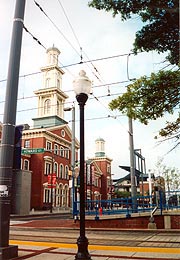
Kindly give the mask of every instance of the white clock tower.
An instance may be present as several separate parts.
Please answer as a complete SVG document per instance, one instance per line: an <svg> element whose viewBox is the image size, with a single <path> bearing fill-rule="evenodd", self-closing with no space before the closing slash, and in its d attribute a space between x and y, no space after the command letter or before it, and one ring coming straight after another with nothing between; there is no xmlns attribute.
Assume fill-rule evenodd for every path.
<svg viewBox="0 0 180 260"><path fill-rule="evenodd" d="M66 122L64 119L64 105L65 101L68 97L62 90L62 76L64 72L58 65L58 59L60 52L57 48L53 46L47 50L47 65L41 68L43 75L43 88L38 90L34 92L38 97L38 116L33 119L35 128L43 127L47 127L65 124Z"/></svg>

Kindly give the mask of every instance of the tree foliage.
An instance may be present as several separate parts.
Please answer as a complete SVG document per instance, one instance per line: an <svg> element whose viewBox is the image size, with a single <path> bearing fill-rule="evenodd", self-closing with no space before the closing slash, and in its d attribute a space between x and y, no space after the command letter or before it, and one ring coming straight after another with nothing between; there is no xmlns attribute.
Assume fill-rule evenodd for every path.
<svg viewBox="0 0 180 260"><path fill-rule="evenodd" d="M156 164L156 169L149 171L156 175L156 177L160 176L164 178L165 182L165 185L166 191L176 191L180 190L180 173L179 169L178 169L174 167L167 167L167 166L163 164L163 158L159 158L159 159Z"/></svg>
<svg viewBox="0 0 180 260"><path fill-rule="evenodd" d="M162 117L167 113L173 114L175 110L179 106L180 102L180 88L179 81L180 75L179 71L161 71L156 74L152 73L150 77L144 76L137 80L132 84L128 86L128 89L126 93L116 99L112 100L109 105L112 110L117 109L128 116L134 119L138 119L142 124L148 124L149 120L155 120L158 118ZM180 131L180 113L177 118L174 122L167 122L167 124L164 128L159 131L159 135L165 137L175 137L179 143Z"/></svg>
<svg viewBox="0 0 180 260"><path fill-rule="evenodd" d="M129 19L135 15L139 16L144 24L144 25L136 34L134 42L134 53L141 51L147 51L155 50L159 52L159 53L168 52L167 60L172 64L179 65L179 1L177 0L126 0L93 0L89 2L89 6L102 10L113 12L113 16L120 14L123 21ZM147 124L150 120L154 120L160 117L163 117L165 113L173 114L173 113L180 103L179 71L160 71L158 74L152 73L150 77L143 76L128 86L128 91L120 97L112 101L109 105L111 109L118 109L133 119L137 119L142 123ZM180 142L180 113L174 122L167 122L165 127L159 131L159 135L168 138L175 138L177 142L176 147Z"/></svg>
<svg viewBox="0 0 180 260"><path fill-rule="evenodd" d="M99 10L104 9L104 10L112 12L114 17L120 13L122 20L130 19L134 15L138 15L142 21L145 25L138 31L136 33L134 44L134 53L137 53L137 51L148 51L155 50L162 53L168 51L169 53L167 58L171 64L179 64L179 1L177 0L138 0L93 0L89 2L89 6L94 7Z"/></svg>

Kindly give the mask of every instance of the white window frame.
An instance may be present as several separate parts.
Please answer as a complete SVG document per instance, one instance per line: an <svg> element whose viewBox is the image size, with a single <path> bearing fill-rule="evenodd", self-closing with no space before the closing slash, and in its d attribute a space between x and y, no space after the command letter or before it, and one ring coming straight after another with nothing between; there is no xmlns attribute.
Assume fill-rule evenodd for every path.
<svg viewBox="0 0 180 260"><path fill-rule="evenodd" d="M50 203L51 201L51 189L47 188L44 188L44 194L43 199L43 203Z"/></svg>
<svg viewBox="0 0 180 260"><path fill-rule="evenodd" d="M56 173L56 177L58 177L58 163L56 162L54 162L54 168L53 166L54 170L53 168L54 173Z"/></svg>
<svg viewBox="0 0 180 260"><path fill-rule="evenodd" d="M59 146L56 144L54 144L54 154L58 155Z"/></svg>
<svg viewBox="0 0 180 260"><path fill-rule="evenodd" d="M52 166L51 163L50 163L46 161L45 162L45 166L44 175L46 175L46 176L50 174L51 174L52 171L51 170Z"/></svg>
<svg viewBox="0 0 180 260"><path fill-rule="evenodd" d="M67 179L68 181L69 177L69 167L67 165L65 166L64 175L65 179Z"/></svg>
<svg viewBox="0 0 180 260"><path fill-rule="evenodd" d="M64 157L64 147L61 146L60 149L60 156L63 157Z"/></svg>
<svg viewBox="0 0 180 260"><path fill-rule="evenodd" d="M26 159L24 160L24 165L23 165L23 168L24 170L29 170L29 160ZM26 165L27 162L27 165ZM28 166L26 167L26 166Z"/></svg>
<svg viewBox="0 0 180 260"><path fill-rule="evenodd" d="M24 142L24 148L30 148L30 140L28 139L27 138Z"/></svg>
<svg viewBox="0 0 180 260"><path fill-rule="evenodd" d="M48 141L46 141L46 149L47 151L51 151L52 149L52 142Z"/></svg>
<svg viewBox="0 0 180 260"><path fill-rule="evenodd" d="M63 179L64 175L64 168L63 164L60 164L59 177L61 179Z"/></svg>

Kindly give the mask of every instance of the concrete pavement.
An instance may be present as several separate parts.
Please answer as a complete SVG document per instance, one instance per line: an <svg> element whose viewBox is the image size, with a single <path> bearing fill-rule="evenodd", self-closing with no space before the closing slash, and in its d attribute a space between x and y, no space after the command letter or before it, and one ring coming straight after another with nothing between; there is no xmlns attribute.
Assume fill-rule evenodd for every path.
<svg viewBox="0 0 180 260"><path fill-rule="evenodd" d="M174 260L180 259L180 248L171 248L149 247L151 248L139 247L115 246L89 245L88 249L91 256L92 260L112 260L119 259L123 260L134 259L138 260L139 259L144 260L149 259L147 260L157 259L161 260L163 259ZM74 260L77 250L77 246L74 244L64 244L45 242L19 241L10 241L10 244L18 245L18 259L29 259L34 260L32 259L41 260Z"/></svg>
<svg viewBox="0 0 180 260"><path fill-rule="evenodd" d="M11 234L16 234L18 237L11 237L10 244L13 245L18 245L18 256L16 260L24 259L37 260L74 260L77 252L77 245L75 244L76 240L70 233L66 232L66 230L77 230L77 226L72 220L54 219L50 220L44 219L46 220L39 219L41 220L11 220ZM113 260L117 259L126 260L134 259L139 260L175 260L180 259L180 230L172 230L166 231L157 230L160 235L159 236L154 233L155 235L143 234L149 230L144 230L141 235L137 236L133 234L133 230L129 231L129 236L123 236L124 230L118 230L118 243L112 234L113 232L107 234L109 243L105 244L101 244L101 238L98 232L92 230L88 234L88 238L90 242L88 249L92 260ZM63 236L58 230L59 228L66 234L64 236L74 238L72 243L67 242ZM93 243L93 237L97 238L99 238L99 242ZM28 241L20 236L20 234L28 236ZM32 234L35 228L37 230L37 234ZM26 233L23 233L23 226L26 230ZM43 237L46 231L46 239ZM73 235L77 238L77 234ZM52 240L52 236L54 236L54 240ZM152 233L156 231L152 231Z"/></svg>

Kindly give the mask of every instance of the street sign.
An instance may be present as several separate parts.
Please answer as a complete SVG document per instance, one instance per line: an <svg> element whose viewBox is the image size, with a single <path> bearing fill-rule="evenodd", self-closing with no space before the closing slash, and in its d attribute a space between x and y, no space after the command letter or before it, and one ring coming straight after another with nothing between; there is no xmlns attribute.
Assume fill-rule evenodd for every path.
<svg viewBox="0 0 180 260"><path fill-rule="evenodd" d="M22 149L21 154L25 155L28 154L33 154L44 153L45 149L43 148L28 148L26 149Z"/></svg>

